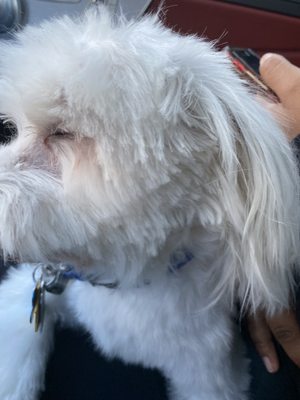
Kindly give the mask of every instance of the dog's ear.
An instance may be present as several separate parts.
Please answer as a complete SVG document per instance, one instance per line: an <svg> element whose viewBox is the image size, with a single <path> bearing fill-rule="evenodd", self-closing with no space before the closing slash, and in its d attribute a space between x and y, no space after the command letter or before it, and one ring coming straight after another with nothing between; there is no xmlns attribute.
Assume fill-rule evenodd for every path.
<svg viewBox="0 0 300 400"><path fill-rule="evenodd" d="M215 161L209 167L214 169L214 180L219 202L218 207L222 212L222 221L225 245L230 258L226 265L218 290L231 290L233 299L237 292L242 305L253 310L263 306L270 313L288 305L293 279L293 269L291 265L299 260L299 190L297 166L291 147L278 125L231 69L229 63L224 56L209 49L208 43L203 43L197 54L192 60L192 50L186 46L188 65L182 70L169 77L168 89L162 105L162 111L167 118L175 123L182 123L199 133L199 141L208 140L217 150L214 156Z"/></svg>
<svg viewBox="0 0 300 400"><path fill-rule="evenodd" d="M224 166L223 171L219 171L220 179L220 200L223 202L227 226L227 242L234 261L232 265L233 280L228 276L229 281L236 283L242 304L254 311L261 306L271 313L287 306L292 295L294 274L293 267L299 260L299 245L300 241L299 230L300 223L299 194L299 180L297 166L292 149L284 135L273 119L248 93L239 102L231 103L225 99L224 108L229 116L228 125L234 139L231 150L220 141L221 161Z"/></svg>

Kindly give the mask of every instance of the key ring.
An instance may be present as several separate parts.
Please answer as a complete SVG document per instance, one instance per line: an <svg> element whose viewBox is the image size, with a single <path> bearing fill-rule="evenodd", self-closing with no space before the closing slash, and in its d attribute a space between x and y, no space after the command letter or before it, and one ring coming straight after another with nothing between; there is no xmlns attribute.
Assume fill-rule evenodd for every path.
<svg viewBox="0 0 300 400"><path fill-rule="evenodd" d="M43 264L39 263L34 269L32 275L34 283L36 283L40 281L43 277ZM37 273L40 269L40 275L38 279L37 277Z"/></svg>

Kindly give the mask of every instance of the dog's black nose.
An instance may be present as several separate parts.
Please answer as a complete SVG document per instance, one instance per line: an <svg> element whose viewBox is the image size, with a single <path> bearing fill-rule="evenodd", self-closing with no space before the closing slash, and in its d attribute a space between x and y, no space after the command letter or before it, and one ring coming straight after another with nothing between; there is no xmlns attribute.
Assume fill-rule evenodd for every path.
<svg viewBox="0 0 300 400"><path fill-rule="evenodd" d="M0 117L0 145L6 144L10 142L11 140L17 136L17 129L15 125L11 122L6 122L5 120L1 119L1 114Z"/></svg>

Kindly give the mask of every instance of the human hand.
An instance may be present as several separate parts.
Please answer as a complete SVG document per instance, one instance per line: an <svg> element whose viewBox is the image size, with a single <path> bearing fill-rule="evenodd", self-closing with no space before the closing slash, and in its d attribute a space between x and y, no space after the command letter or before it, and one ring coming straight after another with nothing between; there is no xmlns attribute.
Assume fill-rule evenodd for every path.
<svg viewBox="0 0 300 400"><path fill-rule="evenodd" d="M265 99L264 103L267 107L275 116L285 131L289 139L292 140L300 134L300 68L296 67L283 57L279 55L268 53L263 56L260 61L260 73L264 81L273 91L278 96L279 102L273 102ZM278 342L289 357L300 368L300 328L294 310L288 310L269 318L262 311L253 316L248 316L247 322L249 333L259 354L262 358L267 370L271 373L278 371L279 367L279 362L276 350L274 345L273 338Z"/></svg>
<svg viewBox="0 0 300 400"><path fill-rule="evenodd" d="M248 331L257 351L262 358L263 361L268 372L273 373L278 371L279 367L279 362L276 350L274 345L273 338L280 344L285 352L294 363L300 368L300 328L294 311L288 310L271 317L267 317L263 312L259 312L253 316L248 316L247 321Z"/></svg>
<svg viewBox="0 0 300 400"><path fill-rule="evenodd" d="M300 132L300 69L278 54L267 53L260 59L260 73L263 80L273 91L278 96L279 102L275 103L267 100L266 104L267 108L273 113L287 134L288 138L291 140L298 136Z"/></svg>

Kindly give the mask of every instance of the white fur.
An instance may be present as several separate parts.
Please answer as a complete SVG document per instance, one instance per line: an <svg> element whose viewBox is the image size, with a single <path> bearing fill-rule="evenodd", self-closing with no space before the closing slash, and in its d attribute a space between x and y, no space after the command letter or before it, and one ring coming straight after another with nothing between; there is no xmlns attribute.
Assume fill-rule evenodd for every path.
<svg viewBox="0 0 300 400"><path fill-rule="evenodd" d="M47 355L51 346L52 326L56 320L81 324L90 332L97 347L110 357L117 356L127 361L160 368L170 382L170 398L178 400L247 400L248 376L246 362L235 344L234 326L231 320L235 301L239 301L245 311L263 307L270 313L287 306L293 283L293 265L299 258L299 219L297 170L292 151L280 129L232 70L229 61L204 40L189 36L183 37L163 27L156 16L149 16L136 21L113 21L105 9L99 8L76 20L67 17L25 29L13 43L0 44L0 113L17 124L18 137L0 150L0 244L5 254L27 262L71 262L81 273L121 284L117 289L94 287L88 282L71 282L62 296L46 294L47 310L43 334L35 334L29 320L33 284L30 264L11 271L0 288L0 400L36 400L41 389ZM192 252L195 258L181 269L172 273L169 267L170 256L184 247ZM54 135L59 130L67 132L65 136Z"/></svg>

